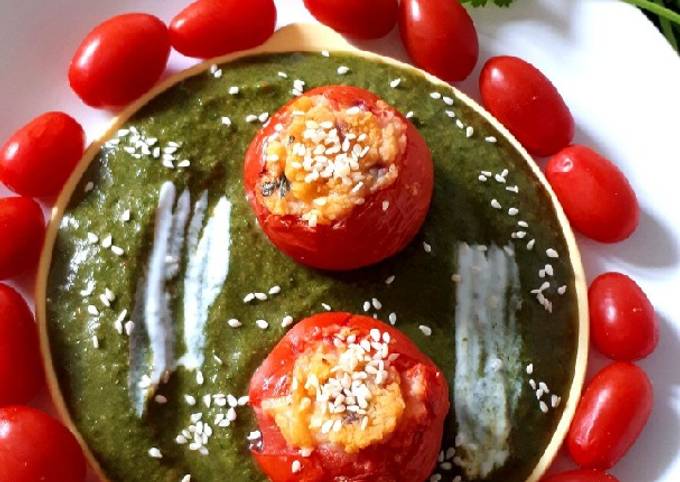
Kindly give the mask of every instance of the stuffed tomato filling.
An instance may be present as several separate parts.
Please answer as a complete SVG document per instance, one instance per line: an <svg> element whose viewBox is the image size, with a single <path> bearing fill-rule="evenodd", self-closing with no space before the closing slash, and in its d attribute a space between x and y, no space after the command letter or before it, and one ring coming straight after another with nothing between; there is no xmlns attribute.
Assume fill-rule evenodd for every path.
<svg viewBox="0 0 680 482"><path fill-rule="evenodd" d="M380 99L371 107L362 102L341 102L322 95L301 96L289 105L274 127L274 132L265 141L263 152L264 158L264 171L260 179L257 191L261 201L272 214L283 216L289 215L299 217L311 226L330 224L347 216L355 206L364 204L367 196L393 185L399 175L398 160L406 151L406 122Z"/></svg>

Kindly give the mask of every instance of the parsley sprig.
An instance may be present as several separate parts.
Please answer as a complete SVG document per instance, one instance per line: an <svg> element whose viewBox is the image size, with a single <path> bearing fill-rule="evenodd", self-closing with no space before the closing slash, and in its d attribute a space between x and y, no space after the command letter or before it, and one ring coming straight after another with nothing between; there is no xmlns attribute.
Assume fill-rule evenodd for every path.
<svg viewBox="0 0 680 482"><path fill-rule="evenodd" d="M628 3L636 6L648 12L652 15L657 17L658 24L661 31L675 50L680 52L680 0L622 0ZM475 7L483 7L489 4L494 4L501 7L508 7L516 0L463 0L461 1ZM672 7L667 6L672 4Z"/></svg>

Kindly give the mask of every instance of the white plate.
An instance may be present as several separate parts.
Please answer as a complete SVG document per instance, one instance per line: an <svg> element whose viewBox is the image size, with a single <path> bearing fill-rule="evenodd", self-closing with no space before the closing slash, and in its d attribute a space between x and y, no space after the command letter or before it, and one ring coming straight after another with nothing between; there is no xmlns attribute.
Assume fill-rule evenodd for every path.
<svg viewBox="0 0 680 482"><path fill-rule="evenodd" d="M677 355L680 351L680 123L680 60L641 12L617 0L520 0L510 9L491 7L473 11L481 42L481 60L496 54L513 54L531 61L551 78L570 105L578 125L576 141L591 145L620 165L637 191L643 212L639 229L628 241L609 247L580 238L589 279L606 270L619 270L634 277L646 291L657 309L661 327L661 341L655 354L641 363L655 383L656 400L653 415L643 434L624 460L612 472L624 482L680 481L680 372ZM3 94L0 121L0 140L31 118L47 110L64 110L78 117L91 137L102 131L111 114L84 107L67 87L66 68L75 47L92 26L111 15L131 11L151 12L169 21L189 0L5 0L0 3L0 90ZM313 21L299 0L277 0L280 26L295 21ZM397 57L405 58L395 31L387 39L361 44L366 48ZM476 77L481 64L469 80L458 86L477 99ZM170 64L174 71L194 62L174 53ZM23 279L19 285L30 292L31 280ZM604 362L600 357L594 357L591 370ZM557 462L560 467L570 466L566 458Z"/></svg>

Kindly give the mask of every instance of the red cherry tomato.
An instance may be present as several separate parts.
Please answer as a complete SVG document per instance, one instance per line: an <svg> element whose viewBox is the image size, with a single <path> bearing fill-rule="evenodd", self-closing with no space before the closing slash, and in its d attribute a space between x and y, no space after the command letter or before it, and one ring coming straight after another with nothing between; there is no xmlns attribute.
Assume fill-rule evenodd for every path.
<svg viewBox="0 0 680 482"><path fill-rule="evenodd" d="M416 235L423 223L428 212L433 190L433 166L429 148L417 129L400 113L383 102L373 93L356 87L340 86L327 86L311 90L303 95L307 97L323 96L340 111L359 106L380 117L389 115L405 124L406 145L404 152L396 161L398 176L393 184L381 190L368 194L363 204L355 206L347 216L330 224L319 224L313 227L299 217L290 215L275 215L265 206L258 186L266 168L264 149L270 136L274 135L277 124L286 124L291 118L295 103L302 97L294 99L275 114L267 126L259 131L246 153L244 171L246 194L265 233L280 250L300 263L322 269L337 270L347 270L376 263L402 250Z"/></svg>
<svg viewBox="0 0 680 482"><path fill-rule="evenodd" d="M610 161L591 149L581 145L573 145L564 149L550 159L545 168L545 173L563 208L573 227L578 231L592 239L606 243L614 243L628 238L638 226L640 211L636 195L623 173Z"/></svg>
<svg viewBox="0 0 680 482"><path fill-rule="evenodd" d="M397 0L372 0L368 2L364 0L303 0L307 8L318 21L345 35L361 39L373 39L382 37L391 31L397 20L398 4Z"/></svg>
<svg viewBox="0 0 680 482"><path fill-rule="evenodd" d="M0 283L0 406L10 404L25 403L31 400L41 388L43 381L42 363L36 327L32 313L23 298L12 288Z"/></svg>
<svg viewBox="0 0 680 482"><path fill-rule="evenodd" d="M181 53L190 57L209 58L255 47L261 44L273 34L275 28L277 13L273 0L196 0L174 17L169 26L172 46Z"/></svg>
<svg viewBox="0 0 680 482"><path fill-rule="evenodd" d="M479 50L477 33L472 20L468 13L458 0L402 0L400 6L399 27L402 40L410 57L417 66L444 80L451 81L462 81L472 72L478 59Z"/></svg>
<svg viewBox="0 0 680 482"><path fill-rule="evenodd" d="M30 198L20 197L0 198L0 279L4 279L21 274L35 266L41 251L45 229L42 211L39 205Z"/></svg>
<svg viewBox="0 0 680 482"><path fill-rule="evenodd" d="M131 13L113 17L97 26L87 35L74 54L69 69L69 79L71 87L85 103L93 107L117 107L125 105L144 94L157 82L164 70L170 53L170 42L167 28L164 23L155 16L139 13Z"/></svg>
<svg viewBox="0 0 680 482"><path fill-rule="evenodd" d="M642 289L628 276L618 273L606 273L597 277L592 283L589 290L589 301L591 332L594 345L602 353L610 358L621 361L632 361L646 357L655 349L659 338L659 330L653 307Z"/></svg>
<svg viewBox="0 0 680 482"><path fill-rule="evenodd" d="M484 106L502 123L506 126L526 149L530 153L537 156L545 156L552 155L568 145L572 141L574 134L574 120L561 95L547 77L531 64L517 57L506 56L490 57L480 73L479 86Z"/></svg>
<svg viewBox="0 0 680 482"><path fill-rule="evenodd" d="M435 466L440 447L444 421L449 409L448 388L444 375L429 358L425 355L401 331L370 317L338 312L318 314L299 322L277 344L254 374L250 384L249 397L257 418L262 439L252 447L253 455L272 482L286 482L297 480L308 482L325 482L331 480L375 480L401 482L425 481ZM301 457L297 448L288 445L277 423L264 407L268 402L289 396L293 390L291 380L297 376L294 371L296 362L303 355L322 352L326 364L334 363L328 354L348 349L350 343L360 344L365 340L372 342L378 339L387 345L388 355L398 355L397 359L385 365L385 370L396 369L407 406L390 434L350 454L334 443L322 443L312 447L312 455ZM302 464L297 473L291 469L295 459ZM348 340L351 335L356 340L337 345L339 339ZM306 369L313 370L315 365L305 363ZM418 402L410 403L409 397L418 397ZM359 423L350 419L347 423ZM324 380L316 379L320 385Z"/></svg>
<svg viewBox="0 0 680 482"><path fill-rule="evenodd" d="M567 472L550 476L541 480L543 482L619 482L618 479L613 476L597 470L576 470Z"/></svg>
<svg viewBox="0 0 680 482"><path fill-rule="evenodd" d="M567 445L572 458L579 466L605 470L616 464L633 444L645 426L651 413L653 402L653 391L651 383L643 370L630 363L616 362L600 371L589 384L579 404L567 438Z"/></svg>
<svg viewBox="0 0 680 482"><path fill-rule="evenodd" d="M62 112L48 112L34 119L13 134L0 149L0 180L8 187L21 195L40 197L48 197L57 195L82 156L85 142L85 134L81 126L73 118Z"/></svg>
<svg viewBox="0 0 680 482"><path fill-rule="evenodd" d="M80 482L85 479L86 465L82 451L74 436L59 422L41 411L29 407L17 406L0 408L0 480L15 482Z"/></svg>

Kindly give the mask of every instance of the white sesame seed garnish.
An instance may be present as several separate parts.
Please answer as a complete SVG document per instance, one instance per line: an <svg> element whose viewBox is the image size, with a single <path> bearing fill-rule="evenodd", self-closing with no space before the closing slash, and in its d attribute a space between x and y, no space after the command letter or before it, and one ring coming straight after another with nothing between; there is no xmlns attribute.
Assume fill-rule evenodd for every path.
<svg viewBox="0 0 680 482"><path fill-rule="evenodd" d="M258 116L258 120L262 123L264 123L268 120L269 116L269 113L267 112L263 112Z"/></svg>
<svg viewBox="0 0 680 482"><path fill-rule="evenodd" d="M508 209L508 215L512 216L516 216L519 212L518 208L512 207Z"/></svg>
<svg viewBox="0 0 680 482"><path fill-rule="evenodd" d="M350 71L349 67L343 65L343 66L338 67L337 72L340 75L344 75L346 74Z"/></svg>
<svg viewBox="0 0 680 482"><path fill-rule="evenodd" d="M414 117L415 115L413 111L408 111L405 115L406 118L409 119Z"/></svg>
<svg viewBox="0 0 680 482"><path fill-rule="evenodd" d="M130 320L131 321L126 322L124 326L125 332L127 336L131 336L131 335L133 332L135 327L135 323L134 322Z"/></svg>
<svg viewBox="0 0 680 482"><path fill-rule="evenodd" d="M301 462L298 460L294 460L291 465L291 472L295 474L296 473L300 472L301 468Z"/></svg>
<svg viewBox="0 0 680 482"><path fill-rule="evenodd" d="M465 134L467 138L471 138L474 134L474 127L472 126L467 126L465 132Z"/></svg>
<svg viewBox="0 0 680 482"><path fill-rule="evenodd" d="M88 305L87 307L87 311L90 315L94 316L98 316L100 313L97 307L93 305Z"/></svg>
<svg viewBox="0 0 680 482"><path fill-rule="evenodd" d="M533 379L529 379L529 384L532 389L532 390L536 390L536 383L534 379L532 378Z"/></svg>
<svg viewBox="0 0 680 482"><path fill-rule="evenodd" d="M528 250L532 250L534 248L536 240L534 239L532 239L527 243L526 248Z"/></svg>
<svg viewBox="0 0 680 482"><path fill-rule="evenodd" d="M122 222L126 222L130 221L131 217L131 213L130 209L126 209L121 215L120 219Z"/></svg>
<svg viewBox="0 0 680 482"><path fill-rule="evenodd" d="M232 122L230 117L226 116L222 116L221 118L221 122L223 126L224 125L228 127L232 125Z"/></svg>
<svg viewBox="0 0 680 482"><path fill-rule="evenodd" d="M387 285L391 285L394 281L396 277L394 276L396 275L389 275L385 280L385 284Z"/></svg>
<svg viewBox="0 0 680 482"><path fill-rule="evenodd" d="M446 105L451 106L454 104L454 99L448 96L443 96L442 100Z"/></svg>
<svg viewBox="0 0 680 482"><path fill-rule="evenodd" d="M495 199L492 199L490 203L493 208L496 209L501 209L502 207L498 200L494 198Z"/></svg>
<svg viewBox="0 0 680 482"><path fill-rule="evenodd" d="M87 193L91 192L94 188L94 183L90 181L91 182L86 183L86 184L84 187L84 192Z"/></svg>
<svg viewBox="0 0 680 482"><path fill-rule="evenodd" d="M190 167L191 163L189 160L186 159L181 161L177 164L178 169L179 168L186 168Z"/></svg>
<svg viewBox="0 0 680 482"><path fill-rule="evenodd" d="M322 56L327 58L330 57L330 52L327 50L322 50L321 53Z"/></svg>
<svg viewBox="0 0 680 482"><path fill-rule="evenodd" d="M96 335L91 337L92 344L95 349L99 349L100 346L98 337Z"/></svg>
<svg viewBox="0 0 680 482"><path fill-rule="evenodd" d="M432 247L429 243L425 242L422 243L424 251L427 253L431 253L432 251Z"/></svg>
<svg viewBox="0 0 680 482"><path fill-rule="evenodd" d="M293 317L289 315L286 315L282 320L281 325L284 329L285 328L289 326L293 323Z"/></svg>
<svg viewBox="0 0 680 482"><path fill-rule="evenodd" d="M105 248L105 249L109 249L112 245L113 242L112 237L111 235L107 235L106 237L102 239L101 244L101 246Z"/></svg>
<svg viewBox="0 0 680 482"><path fill-rule="evenodd" d="M382 208L383 212L387 211L389 208L390 202L387 200L386 200L382 202Z"/></svg>
<svg viewBox="0 0 680 482"><path fill-rule="evenodd" d="M533 374L534 368L533 363L531 363L526 366L526 373L529 375Z"/></svg>
<svg viewBox="0 0 680 482"><path fill-rule="evenodd" d="M258 292L253 293L253 294L255 298L256 299L260 301L265 301L269 298L268 297L265 293L259 292Z"/></svg>
<svg viewBox="0 0 680 482"><path fill-rule="evenodd" d="M163 396L165 395L158 394L154 397L154 401L159 404L166 404L168 401L167 397Z"/></svg>
<svg viewBox="0 0 680 482"><path fill-rule="evenodd" d="M87 234L87 239L89 244L96 244L99 242L99 238L96 234L89 232Z"/></svg>
<svg viewBox="0 0 680 482"><path fill-rule="evenodd" d="M481 174L478 176L478 180L481 182L486 182L488 179L485 175Z"/></svg>
<svg viewBox="0 0 680 482"><path fill-rule="evenodd" d="M156 448L157 447L153 447L148 450L148 454L151 458L158 459L162 459L163 457L162 453L161 453L160 449Z"/></svg>
<svg viewBox="0 0 680 482"><path fill-rule="evenodd" d="M518 186L514 185L512 186L508 186L505 188L506 190L507 191L515 193L519 193L519 189Z"/></svg>
<svg viewBox="0 0 680 482"><path fill-rule="evenodd" d="M190 406L195 406L196 404L196 399L192 395L186 394L185 393L184 398L186 403Z"/></svg>
<svg viewBox="0 0 680 482"><path fill-rule="evenodd" d="M271 295L275 295L280 293L281 291L281 287L278 285L274 285L276 286L272 286L268 291L268 294Z"/></svg>
<svg viewBox="0 0 680 482"><path fill-rule="evenodd" d="M556 408L560 405L561 401L561 397L558 396L553 394L552 396L551 394L551 406L552 408Z"/></svg>
<svg viewBox="0 0 680 482"><path fill-rule="evenodd" d="M288 78L288 76L285 72L280 71L276 74L281 78L286 79Z"/></svg>
<svg viewBox="0 0 680 482"><path fill-rule="evenodd" d="M238 95L240 92L240 88L237 86L230 86L228 90L228 94L234 96L234 95Z"/></svg>
<svg viewBox="0 0 680 482"><path fill-rule="evenodd" d="M484 140L488 143L496 143L497 141L496 137L492 136L486 136Z"/></svg>
<svg viewBox="0 0 680 482"><path fill-rule="evenodd" d="M550 258L559 258L559 256L558 252L554 249L552 248L548 248L546 251L546 255Z"/></svg>
<svg viewBox="0 0 680 482"><path fill-rule="evenodd" d="M376 310L378 310L382 309L382 303L376 298L372 298L371 302L373 306Z"/></svg>
<svg viewBox="0 0 680 482"><path fill-rule="evenodd" d="M245 121L249 123L253 123L257 121L259 116L251 114L245 117Z"/></svg>
<svg viewBox="0 0 680 482"><path fill-rule="evenodd" d="M431 98L434 99L441 99L442 95L441 93L437 92L431 92L430 95Z"/></svg>
<svg viewBox="0 0 680 482"><path fill-rule="evenodd" d="M521 227L528 228L529 226L529 224L525 221L521 220L517 222L517 225Z"/></svg>
<svg viewBox="0 0 680 482"><path fill-rule="evenodd" d="M255 299L255 294L253 293L247 293L243 299L244 304L245 303L249 303Z"/></svg>
<svg viewBox="0 0 680 482"><path fill-rule="evenodd" d="M371 305L370 301L364 301L363 305L362 306L363 311L366 312L370 311Z"/></svg>
<svg viewBox="0 0 680 482"><path fill-rule="evenodd" d="M125 252L122 248L115 245L114 244L111 248L112 253L116 255L117 256L123 256Z"/></svg>
<svg viewBox="0 0 680 482"><path fill-rule="evenodd" d="M539 407L542 413L547 413L549 409L548 408L547 404L543 401L540 401L539 403Z"/></svg>
<svg viewBox="0 0 680 482"><path fill-rule="evenodd" d="M563 295L566 293L567 289L567 285L563 285L557 288L557 292L559 295Z"/></svg>
<svg viewBox="0 0 680 482"><path fill-rule="evenodd" d="M196 371L195 379L197 384L199 385L203 385L205 380L202 371L198 370L199 371Z"/></svg>
<svg viewBox="0 0 680 482"><path fill-rule="evenodd" d="M391 88L397 88L400 84L402 80L401 78L396 78L398 79L391 80L389 84Z"/></svg>
<svg viewBox="0 0 680 482"><path fill-rule="evenodd" d="M329 304L325 303L321 303L322 306L325 311L331 311L332 309L332 308Z"/></svg>
<svg viewBox="0 0 680 482"><path fill-rule="evenodd" d="M432 330L429 326L423 325L419 325L418 327L421 332L426 336L428 336L428 337L432 335Z"/></svg>
<svg viewBox="0 0 680 482"><path fill-rule="evenodd" d="M186 474L181 480L180 482L191 482L191 476L190 474Z"/></svg>
<svg viewBox="0 0 680 482"><path fill-rule="evenodd" d="M267 329L269 325L267 321L262 319L258 319L255 323L256 323L257 327L263 330L265 330Z"/></svg>

